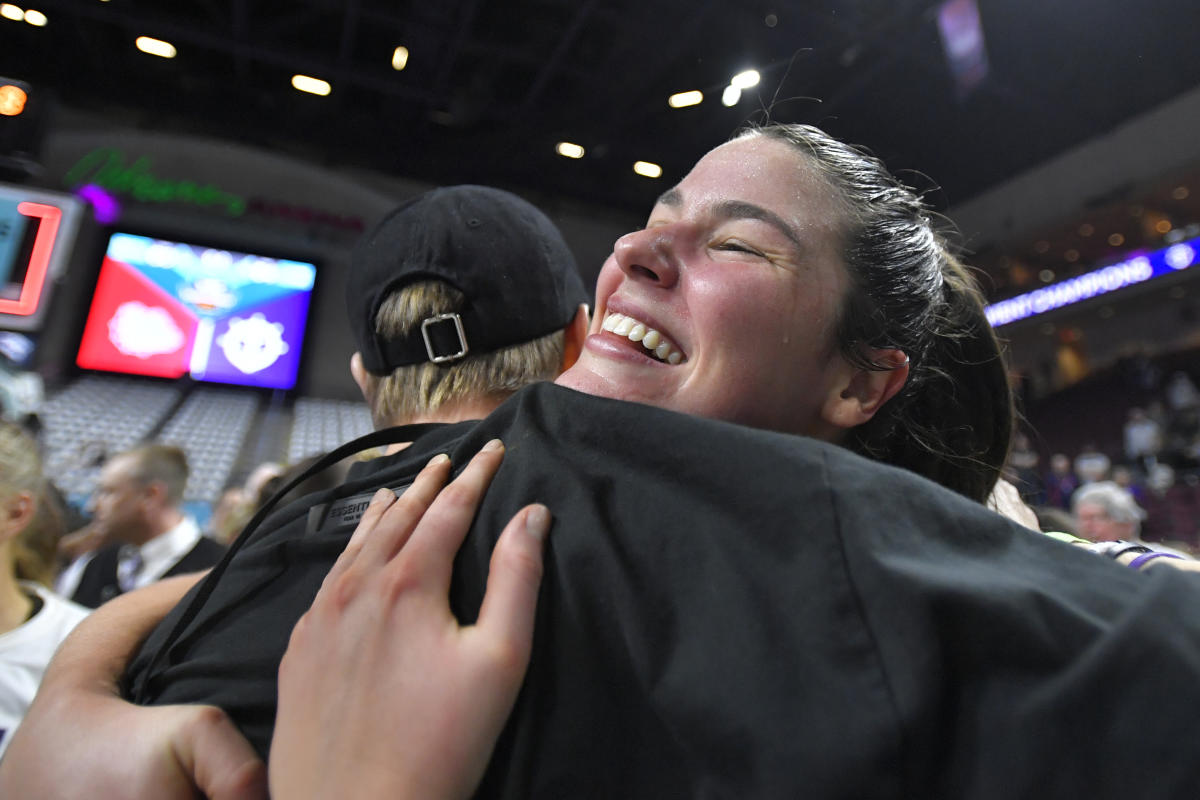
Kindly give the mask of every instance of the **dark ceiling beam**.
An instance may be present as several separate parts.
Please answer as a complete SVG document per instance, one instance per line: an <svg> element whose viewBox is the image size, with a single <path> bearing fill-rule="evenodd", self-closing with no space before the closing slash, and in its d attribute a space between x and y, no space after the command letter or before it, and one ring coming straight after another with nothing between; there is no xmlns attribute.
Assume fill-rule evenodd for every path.
<svg viewBox="0 0 1200 800"><path fill-rule="evenodd" d="M437 95L427 90L409 86L393 80L377 78L355 70L352 65L343 65L324 59L260 44L234 41L225 31L204 31L190 25L185 25L100 4L77 5L60 0L40 0L42 6L81 18L115 25L164 37L177 44L183 44L292 71L303 72L338 84L358 86L392 98L429 104Z"/></svg>
<svg viewBox="0 0 1200 800"><path fill-rule="evenodd" d="M352 57L359 19L360 5L359 0L345 0L344 7L343 20L338 53L338 64L342 69L351 65Z"/></svg>
<svg viewBox="0 0 1200 800"><path fill-rule="evenodd" d="M440 98L446 96L459 54L470 34L479 5L479 0L466 0L459 5L459 14L454 26L454 33L448 45L445 49L434 80L432 93L434 97Z"/></svg>
<svg viewBox="0 0 1200 800"><path fill-rule="evenodd" d="M248 37L249 25L249 0L232 0L231 21L232 37L235 42L245 43ZM247 59L240 55L235 55L234 60L235 73L240 80L245 80L249 73L249 64Z"/></svg>
<svg viewBox="0 0 1200 800"><path fill-rule="evenodd" d="M575 15L561 36L554 50L545 62L519 106L521 113L528 112L535 104L550 81L558 72L567 54L575 44L580 33L598 5L598 0L588 0L577 8Z"/></svg>
<svg viewBox="0 0 1200 800"><path fill-rule="evenodd" d="M642 68L636 76L636 86L630 81L620 88L623 94L638 98L627 105L629 109L641 109L657 101L665 107L667 98L661 96L663 75L694 47L702 27L719 0L705 0L692 6L687 15L679 15L683 21L680 27L668 33L661 30L646 30L646 39L636 42L626 40L626 50L637 49L644 53L653 53L653 58L640 56L636 61ZM605 115L597 104L587 116L596 119L610 119L612 123L597 131L600 138L611 140L622 131L641 124L641 118L638 114ZM620 75L633 75L627 70L608 70L613 77ZM617 62L628 60L624 51L611 57Z"/></svg>

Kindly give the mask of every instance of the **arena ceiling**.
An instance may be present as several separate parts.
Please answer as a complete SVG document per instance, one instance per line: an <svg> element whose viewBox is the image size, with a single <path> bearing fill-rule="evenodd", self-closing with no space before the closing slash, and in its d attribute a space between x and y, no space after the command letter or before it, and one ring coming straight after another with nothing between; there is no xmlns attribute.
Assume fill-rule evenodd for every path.
<svg viewBox="0 0 1200 800"><path fill-rule="evenodd" d="M0 75L24 79L68 106L138 126L236 139L326 164L359 166L440 183L473 181L566 196L640 213L706 150L767 109L774 119L818 124L840 137L868 146L923 189L932 189L935 204L946 208L1200 84L1200 2L1183 0L978 0L988 64L987 77L969 94L959 91L948 67L937 22L939 3L921 0L218 0L13 0L12 5L44 14L45 26L0 17ZM762 80L730 108L719 101L733 74L757 68ZM178 53L171 60L147 55L133 46L138 35L171 42ZM297 72L328 81L333 91L324 97L297 92L289 83ZM685 89L705 92L701 105L673 110L666 98ZM639 177L630 167L639 160L662 165L662 179ZM575 161L555 154L560 140L580 144L586 153ZM391 65L396 46L409 50L403 71Z"/></svg>

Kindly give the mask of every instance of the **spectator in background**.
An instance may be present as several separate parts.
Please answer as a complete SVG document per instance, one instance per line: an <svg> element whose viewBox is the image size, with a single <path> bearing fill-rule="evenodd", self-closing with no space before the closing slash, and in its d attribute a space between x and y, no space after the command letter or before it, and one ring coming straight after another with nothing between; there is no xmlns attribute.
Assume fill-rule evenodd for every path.
<svg viewBox="0 0 1200 800"><path fill-rule="evenodd" d="M1064 454L1059 453L1053 455L1050 460L1050 470L1044 482L1045 498L1046 505L1057 508L1064 509L1070 508L1071 496L1079 485L1079 481L1073 471L1070 459Z"/></svg>
<svg viewBox="0 0 1200 800"><path fill-rule="evenodd" d="M1123 465L1118 465L1112 468L1112 481L1131 495L1137 504L1144 507L1148 499L1148 493L1145 485L1130 467ZM1152 468L1146 475L1153 473Z"/></svg>
<svg viewBox="0 0 1200 800"><path fill-rule="evenodd" d="M271 485L287 471L283 465L273 462L264 462L254 468L241 486L237 486L226 489L214 506L209 525L208 535L219 543L226 545L233 541L264 499L264 487Z"/></svg>
<svg viewBox="0 0 1200 800"><path fill-rule="evenodd" d="M1090 442L1085 444L1082 450L1076 457L1073 465L1075 474L1082 483L1088 483L1102 481L1108 478L1111 465L1109 457L1099 450L1094 443Z"/></svg>
<svg viewBox="0 0 1200 800"><path fill-rule="evenodd" d="M202 570L215 565L225 549L214 541L202 536L196 522L180 508L188 476L188 465L183 451L174 446L151 444L117 455L108 462L102 471L92 502L94 528L111 543L94 553L80 570L78 583L70 594L74 601L93 608L119 594L149 584L163 577Z"/></svg>
<svg viewBox="0 0 1200 800"><path fill-rule="evenodd" d="M1013 446L1009 455L1006 470L1006 477L1015 485L1024 501L1034 506L1042 505L1045 501L1042 478L1039 469L1039 455L1032 447L1028 436L1022 432L1018 432L1014 435Z"/></svg>
<svg viewBox="0 0 1200 800"><path fill-rule="evenodd" d="M0 757L32 700L48 662L62 639L88 613L86 609L65 600L47 590L56 566L56 543L62 532L61 520L43 500L44 482L36 449L31 440L10 423L0 423Z"/></svg>
<svg viewBox="0 0 1200 800"><path fill-rule="evenodd" d="M1168 405L1173 413L1177 413L1188 410L1195 409L1200 406L1200 392L1187 373L1180 371L1173 373L1165 388L1165 393Z"/></svg>
<svg viewBox="0 0 1200 800"><path fill-rule="evenodd" d="M1128 410L1128 418L1123 430L1125 455L1131 462L1136 463L1143 474L1149 474L1155 464L1163 444L1163 433L1160 425L1141 408L1133 407Z"/></svg>
<svg viewBox="0 0 1200 800"><path fill-rule="evenodd" d="M1146 513L1134 500L1130 493L1111 481L1101 481L1082 486L1074 494L1072 503L1076 524L1076 534L1094 542L1124 541L1134 543L1153 551L1163 552L1182 557L1190 557L1181 551L1156 543L1145 542L1140 537L1141 522L1146 518Z"/></svg>

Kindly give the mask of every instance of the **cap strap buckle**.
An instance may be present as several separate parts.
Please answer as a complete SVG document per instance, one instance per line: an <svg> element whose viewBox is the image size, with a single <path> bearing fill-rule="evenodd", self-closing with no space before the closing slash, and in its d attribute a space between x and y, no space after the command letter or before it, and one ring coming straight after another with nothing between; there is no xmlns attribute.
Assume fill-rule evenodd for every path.
<svg viewBox="0 0 1200 800"><path fill-rule="evenodd" d="M438 364L457 360L465 356L469 350L460 314L451 312L439 314L426 319L422 322L421 330L429 360L433 363ZM450 354L438 355L435 351L435 346L431 332L431 327L444 322L453 322L453 329L457 336L459 351ZM440 344L445 344L448 337L439 335ZM444 325L440 329L447 329Z"/></svg>

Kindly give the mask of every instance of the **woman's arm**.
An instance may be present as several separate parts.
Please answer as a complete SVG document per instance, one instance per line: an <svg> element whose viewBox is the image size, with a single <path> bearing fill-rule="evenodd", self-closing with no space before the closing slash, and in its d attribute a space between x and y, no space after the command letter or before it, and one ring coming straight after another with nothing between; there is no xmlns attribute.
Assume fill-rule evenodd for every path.
<svg viewBox="0 0 1200 800"><path fill-rule="evenodd" d="M39 692L0 763L0 797L52 797L193 798L197 788L215 800L248 800L266 797L265 769L250 746L219 709L201 706L136 707L119 698L117 684L127 664L150 631L204 574L200 573L167 579L107 602L77 626L60 647L46 672Z"/></svg>

